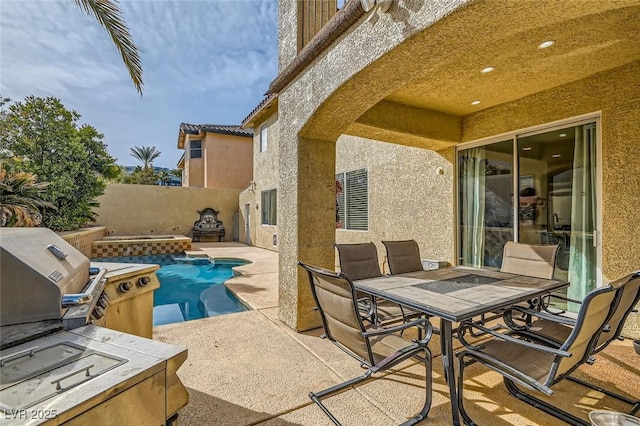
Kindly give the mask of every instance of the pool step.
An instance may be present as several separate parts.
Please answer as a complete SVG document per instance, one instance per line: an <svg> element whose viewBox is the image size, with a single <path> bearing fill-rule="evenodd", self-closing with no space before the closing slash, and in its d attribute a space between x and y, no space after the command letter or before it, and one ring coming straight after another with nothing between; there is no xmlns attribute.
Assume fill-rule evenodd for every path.
<svg viewBox="0 0 640 426"><path fill-rule="evenodd" d="M153 325L155 326L185 321L182 311L178 303L173 304L154 306L153 311Z"/></svg>

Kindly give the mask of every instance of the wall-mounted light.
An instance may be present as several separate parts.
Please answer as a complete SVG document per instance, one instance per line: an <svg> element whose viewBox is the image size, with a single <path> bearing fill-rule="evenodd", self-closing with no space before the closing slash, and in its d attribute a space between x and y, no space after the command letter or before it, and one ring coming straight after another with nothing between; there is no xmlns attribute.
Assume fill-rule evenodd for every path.
<svg viewBox="0 0 640 426"><path fill-rule="evenodd" d="M370 16L366 21L369 22L373 25L379 20L380 14L387 12L391 5L394 0L360 0L361 5L365 12L369 12L373 10Z"/></svg>

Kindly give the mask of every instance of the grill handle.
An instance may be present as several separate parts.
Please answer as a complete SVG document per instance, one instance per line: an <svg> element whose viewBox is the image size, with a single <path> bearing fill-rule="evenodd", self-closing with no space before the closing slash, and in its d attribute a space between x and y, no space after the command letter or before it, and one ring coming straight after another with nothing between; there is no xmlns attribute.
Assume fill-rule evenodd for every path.
<svg viewBox="0 0 640 426"><path fill-rule="evenodd" d="M96 286L98 285L103 278L107 272L107 268L101 268L97 275L94 278L84 293L72 294L66 294L62 296L62 308L68 308L74 306L82 305L88 303L93 299L91 294Z"/></svg>

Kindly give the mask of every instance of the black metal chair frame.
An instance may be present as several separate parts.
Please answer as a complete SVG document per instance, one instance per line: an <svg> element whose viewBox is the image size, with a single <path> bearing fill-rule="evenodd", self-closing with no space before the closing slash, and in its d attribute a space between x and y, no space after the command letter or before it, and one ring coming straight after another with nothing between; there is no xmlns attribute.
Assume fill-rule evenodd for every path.
<svg viewBox="0 0 640 426"><path fill-rule="evenodd" d="M590 338L585 355L574 364L568 371L556 376L557 371L561 361L565 358L576 356L567 351L574 342L581 326L586 319L588 313L582 308L576 320L576 326L567 340L558 347L553 347L534 343L514 337L508 334L500 333L476 323L468 322L462 323L458 329L458 337L466 348L456 354L459 360L458 395L458 403L460 413L466 425L476 425L464 408L464 368L476 362L480 362L487 367L503 375L505 386L509 393L515 397L569 424L576 426L589 426L590 423L547 402L533 396L517 387L516 383L530 389L539 391L549 396L554 393L550 387L571 375L580 365L589 361L593 349L601 331L601 327ZM540 352L555 355L554 360L549 370L550 373L546 382L542 383L537 380L506 364L492 355L482 352L483 347L482 343L476 346L465 340L464 336L467 332L471 333L473 327L497 339L517 344ZM615 291L610 285L594 290L585 297L585 303L602 293ZM613 312L611 307L604 323L610 318ZM465 358L471 359L465 362Z"/></svg>
<svg viewBox="0 0 640 426"><path fill-rule="evenodd" d="M418 414L404 422L403 426L413 425L425 419L430 409L432 402L432 355L427 345L432 335L432 327L428 320L423 318L391 327L377 328L373 331L368 331L364 324L359 306L354 284L346 274L331 271L300 262L297 264L307 271L313 297L322 320L324 333L321 337L329 339L340 349L358 361L362 366L367 368L365 374L320 391L309 393L310 399L319 406L335 425L340 426L341 424L338 420L320 400L336 394L347 388L370 379L373 374L387 370L412 357L416 357L425 363L425 383L426 391L425 402ZM319 300L314 281L314 274L332 279L338 279L348 283L353 301L353 311L358 319L361 335L366 345L368 357L366 358L360 356L344 345L332 335L331 331L326 318L326 313ZM412 341L405 347L376 363L369 338L396 333L400 333L411 327L417 327L424 331L424 337ZM424 357L419 356L420 352L424 352Z"/></svg>
<svg viewBox="0 0 640 426"><path fill-rule="evenodd" d="M543 319L571 327L575 326L576 319L562 316L563 310L556 312L550 310L547 305L551 297L555 297L580 304L582 302L554 295L548 295L546 302L541 305L542 311L515 306L505 311L503 317L511 335L516 335L529 340L553 347L559 347L564 343L531 330L528 327L533 317ZM638 291L630 304L631 308L624 313L618 326L613 331L608 324L602 329L601 333L612 333L603 344L597 345L597 339L590 357L585 362L591 365L596 361L594 355L605 349L613 340L625 340L620 336L626 319L640 300L640 291ZM629 414L634 415L640 411L640 399L633 399L572 376L567 376L568 380L605 394L628 404L632 407ZM612 307L612 314L620 304L626 282L615 290L617 294ZM627 276L627 282L634 279L640 279L640 270ZM524 320L524 325L515 321L520 319ZM514 313L522 318L514 318Z"/></svg>

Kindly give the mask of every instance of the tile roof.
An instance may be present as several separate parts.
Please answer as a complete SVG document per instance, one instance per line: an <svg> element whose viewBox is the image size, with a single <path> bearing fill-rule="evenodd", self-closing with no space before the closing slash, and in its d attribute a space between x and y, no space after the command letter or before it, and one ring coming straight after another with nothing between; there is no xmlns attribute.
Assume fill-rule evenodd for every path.
<svg viewBox="0 0 640 426"><path fill-rule="evenodd" d="M242 122L241 126L245 126L251 122L262 110L266 106L278 96L277 93L273 93L266 95L264 99L256 106Z"/></svg>
<svg viewBox="0 0 640 426"><path fill-rule="evenodd" d="M253 128L243 128L238 125L230 125L208 124L197 125L186 123L180 123L180 129L181 131L188 134L198 134L202 132L225 134L238 136L251 137L253 136Z"/></svg>

